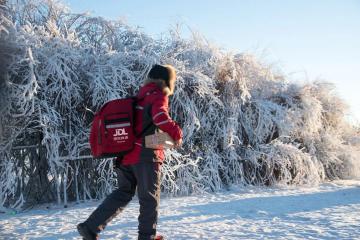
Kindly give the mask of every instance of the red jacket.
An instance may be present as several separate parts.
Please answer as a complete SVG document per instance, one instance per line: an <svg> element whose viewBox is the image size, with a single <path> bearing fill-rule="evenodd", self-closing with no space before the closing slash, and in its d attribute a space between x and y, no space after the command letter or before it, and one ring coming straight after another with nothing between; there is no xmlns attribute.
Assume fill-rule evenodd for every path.
<svg viewBox="0 0 360 240"><path fill-rule="evenodd" d="M176 141L182 138L182 131L178 124L171 119L168 112L168 98L158 86L154 83L149 83L142 87L141 87L137 96L138 100L136 108L135 130L138 134L146 128L147 130L143 133L141 137L137 138L134 149L123 157L122 162L123 165L128 165L135 164L141 161L163 162L164 158L164 151L145 148L145 137L143 136L154 134L158 128L167 133Z"/></svg>

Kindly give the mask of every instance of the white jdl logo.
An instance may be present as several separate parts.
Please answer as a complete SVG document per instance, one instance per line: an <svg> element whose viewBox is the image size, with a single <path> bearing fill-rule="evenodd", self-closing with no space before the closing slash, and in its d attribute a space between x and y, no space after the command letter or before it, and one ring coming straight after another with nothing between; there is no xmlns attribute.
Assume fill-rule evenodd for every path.
<svg viewBox="0 0 360 240"><path fill-rule="evenodd" d="M128 135L128 133L126 133L125 128L121 128L123 129L118 129L114 130L116 131L114 135L113 134L114 137L119 136Z"/></svg>

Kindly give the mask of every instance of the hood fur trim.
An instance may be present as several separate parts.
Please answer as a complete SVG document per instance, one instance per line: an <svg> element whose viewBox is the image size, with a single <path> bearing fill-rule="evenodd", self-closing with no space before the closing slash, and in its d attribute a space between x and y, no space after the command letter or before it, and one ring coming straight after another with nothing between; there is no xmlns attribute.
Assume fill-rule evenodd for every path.
<svg viewBox="0 0 360 240"><path fill-rule="evenodd" d="M169 80L168 82L162 79L155 79L149 78L145 79L144 84L145 85L149 83L155 83L161 90L162 88L162 92L167 96L173 95L175 88L176 75L175 68L170 65L162 65L167 68L169 73Z"/></svg>

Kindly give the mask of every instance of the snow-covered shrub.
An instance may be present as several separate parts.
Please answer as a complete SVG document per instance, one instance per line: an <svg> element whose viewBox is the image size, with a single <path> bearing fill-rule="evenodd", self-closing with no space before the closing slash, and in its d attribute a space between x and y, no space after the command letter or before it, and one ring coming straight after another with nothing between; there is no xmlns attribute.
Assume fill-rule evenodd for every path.
<svg viewBox="0 0 360 240"><path fill-rule="evenodd" d="M173 64L177 70L178 79L174 95L170 100L172 117L184 128L184 146L180 149L166 151L167 160L163 167L163 192L174 195L217 190L232 184L315 184L326 179L360 177L359 163L360 141L359 128L352 126L345 120L346 106L333 92L330 84L317 82L300 85L287 81L286 77L250 54L236 54L228 53L212 45L196 33L190 40L184 38L174 29L164 38L154 39L122 22L108 20L83 14L73 14L64 6L52 0L33 0L25 2L9 1L0 7L0 113L0 206L19 208L38 203L54 201L67 203L68 199L78 201L103 197L116 187L115 174L111 159L93 160L90 155L88 140L89 129L93 115L106 101L135 94L154 62Z"/></svg>

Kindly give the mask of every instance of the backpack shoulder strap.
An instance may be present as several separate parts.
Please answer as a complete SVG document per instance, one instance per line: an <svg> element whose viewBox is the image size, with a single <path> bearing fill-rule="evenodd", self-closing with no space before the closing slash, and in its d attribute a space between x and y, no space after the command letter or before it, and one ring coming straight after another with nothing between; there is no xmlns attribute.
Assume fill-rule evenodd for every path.
<svg viewBox="0 0 360 240"><path fill-rule="evenodd" d="M146 93L143 97L139 98L135 97L135 104L136 106L137 102L143 100L145 97L150 95L159 90L152 90L147 92ZM143 128L141 132L137 134L136 135L137 138L142 137L142 136L151 126L152 124L152 120L151 122L147 124L145 128Z"/></svg>

